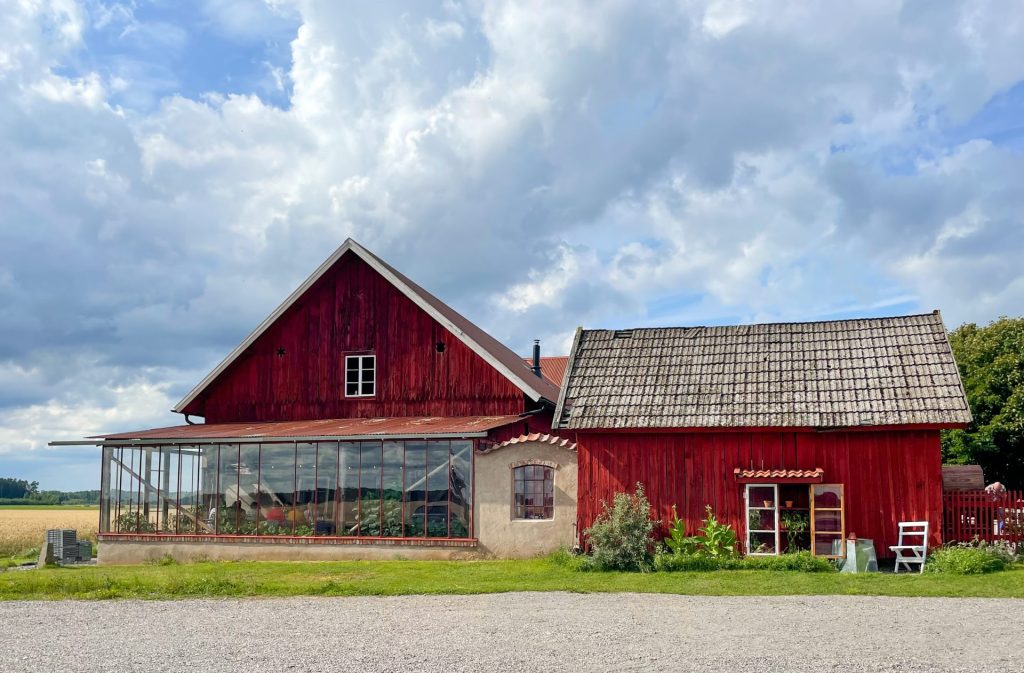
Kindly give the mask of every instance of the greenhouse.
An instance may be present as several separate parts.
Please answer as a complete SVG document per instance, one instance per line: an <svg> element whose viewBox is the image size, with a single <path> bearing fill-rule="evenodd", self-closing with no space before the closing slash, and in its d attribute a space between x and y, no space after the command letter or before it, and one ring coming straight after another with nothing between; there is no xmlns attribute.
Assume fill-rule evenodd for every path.
<svg viewBox="0 0 1024 673"><path fill-rule="evenodd" d="M473 439L322 441L310 442L161 444L104 447L101 533L189 536L279 536L337 538L410 538L463 539L473 537Z"/></svg>

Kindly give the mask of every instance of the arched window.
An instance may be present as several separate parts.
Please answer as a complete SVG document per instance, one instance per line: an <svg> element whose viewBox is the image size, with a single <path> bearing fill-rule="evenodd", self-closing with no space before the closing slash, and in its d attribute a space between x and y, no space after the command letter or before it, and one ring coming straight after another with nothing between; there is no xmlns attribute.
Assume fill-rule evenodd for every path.
<svg viewBox="0 0 1024 673"><path fill-rule="evenodd" d="M532 520L553 518L553 468L542 465L525 465L514 468L513 473L514 489L513 518Z"/></svg>

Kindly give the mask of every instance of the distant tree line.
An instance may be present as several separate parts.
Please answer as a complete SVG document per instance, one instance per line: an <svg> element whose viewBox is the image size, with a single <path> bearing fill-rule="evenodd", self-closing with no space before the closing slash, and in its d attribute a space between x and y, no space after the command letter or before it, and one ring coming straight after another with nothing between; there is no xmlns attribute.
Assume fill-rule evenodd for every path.
<svg viewBox="0 0 1024 673"><path fill-rule="evenodd" d="M38 482L6 477L0 477L0 505L33 504L45 504L92 505L99 504L100 490L71 491L58 491L54 490L40 491Z"/></svg>
<svg viewBox="0 0 1024 673"><path fill-rule="evenodd" d="M4 477L0 477L0 498L26 498L38 493L39 485L37 481L29 482L25 480Z"/></svg>
<svg viewBox="0 0 1024 673"><path fill-rule="evenodd" d="M942 440L943 460L950 464L981 464L987 483L999 481L1009 488L1024 489L1024 318L1009 318L1003 317L982 328L973 323L964 324L950 333L950 342L957 361L974 420L965 430L944 431Z"/></svg>

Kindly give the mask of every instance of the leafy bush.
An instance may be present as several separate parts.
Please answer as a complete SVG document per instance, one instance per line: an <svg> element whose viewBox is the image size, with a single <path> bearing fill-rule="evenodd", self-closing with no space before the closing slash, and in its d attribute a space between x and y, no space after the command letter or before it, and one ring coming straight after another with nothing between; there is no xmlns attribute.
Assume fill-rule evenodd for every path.
<svg viewBox="0 0 1024 673"><path fill-rule="evenodd" d="M673 518L671 523L668 528L668 536L664 539L664 543L671 552L678 555L688 554L692 554L696 552L698 548L697 536L686 536L686 525L685 521L678 518L676 507L672 507Z"/></svg>
<svg viewBox="0 0 1024 673"><path fill-rule="evenodd" d="M931 554L927 560L924 572L964 575L982 574L1004 570L1007 564L1002 555L1001 550L993 551L991 547L987 548L967 546L953 546L938 549Z"/></svg>
<svg viewBox="0 0 1024 673"><path fill-rule="evenodd" d="M737 541L737 535L730 525L719 523L713 513L710 505L706 505L705 510L706 516L702 527L698 530L703 534L697 539L703 553L713 556L732 558L738 556L736 549Z"/></svg>
<svg viewBox="0 0 1024 673"><path fill-rule="evenodd" d="M737 535L730 525L719 523L711 508L708 504L705 508L705 518L698 530L700 535L686 536L686 523L679 518L673 505L673 520L669 527L669 535L664 541L665 545L673 555L688 555L701 554L714 557L733 558L739 556L736 550L737 542Z"/></svg>
<svg viewBox="0 0 1024 673"><path fill-rule="evenodd" d="M964 543L958 543L956 547L969 547L978 548L993 556L1000 558L1007 565L1017 562L1024 562L1024 544L1017 543L1017 544L1006 541L986 542L975 538L972 542Z"/></svg>
<svg viewBox="0 0 1024 673"><path fill-rule="evenodd" d="M642 484L638 483L634 494L616 493L610 507L606 502L602 503L603 510L598 516L591 527L583 531L593 551L587 564L598 570L646 571L651 568L653 541L651 536L654 526L650 513L650 505L645 495Z"/></svg>

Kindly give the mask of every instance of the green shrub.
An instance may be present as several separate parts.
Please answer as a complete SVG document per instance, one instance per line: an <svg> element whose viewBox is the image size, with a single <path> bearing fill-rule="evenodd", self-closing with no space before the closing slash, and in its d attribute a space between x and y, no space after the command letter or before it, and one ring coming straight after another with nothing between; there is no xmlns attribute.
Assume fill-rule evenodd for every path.
<svg viewBox="0 0 1024 673"><path fill-rule="evenodd" d="M645 495L642 484L638 483L634 494L616 493L611 506L603 502L602 511L595 520L592 526L583 532L593 552L586 564L596 570L647 571L651 568L653 541L651 537L654 525L650 512L650 505Z"/></svg>
<svg viewBox="0 0 1024 673"><path fill-rule="evenodd" d="M684 571L695 572L738 569L741 560L736 558L710 556L701 552L687 554L661 553L657 554L654 559L654 569L660 572Z"/></svg>
<svg viewBox="0 0 1024 673"><path fill-rule="evenodd" d="M674 571L754 570L816 572L835 572L837 568L827 559L813 556L808 550L796 553L773 556L758 556L741 558L724 556L713 556L700 552L693 554L674 554L662 553L655 556L654 566L657 571L669 572Z"/></svg>
<svg viewBox="0 0 1024 673"><path fill-rule="evenodd" d="M928 558L925 567L925 572L963 575L982 574L1004 570L1007 564L999 551L994 553L987 548L964 546L938 548Z"/></svg>
<svg viewBox="0 0 1024 673"><path fill-rule="evenodd" d="M743 559L743 569L783 571L818 572L836 572L836 567L829 559L815 556L809 551L799 551L801 552L790 553L773 556L751 556Z"/></svg>

